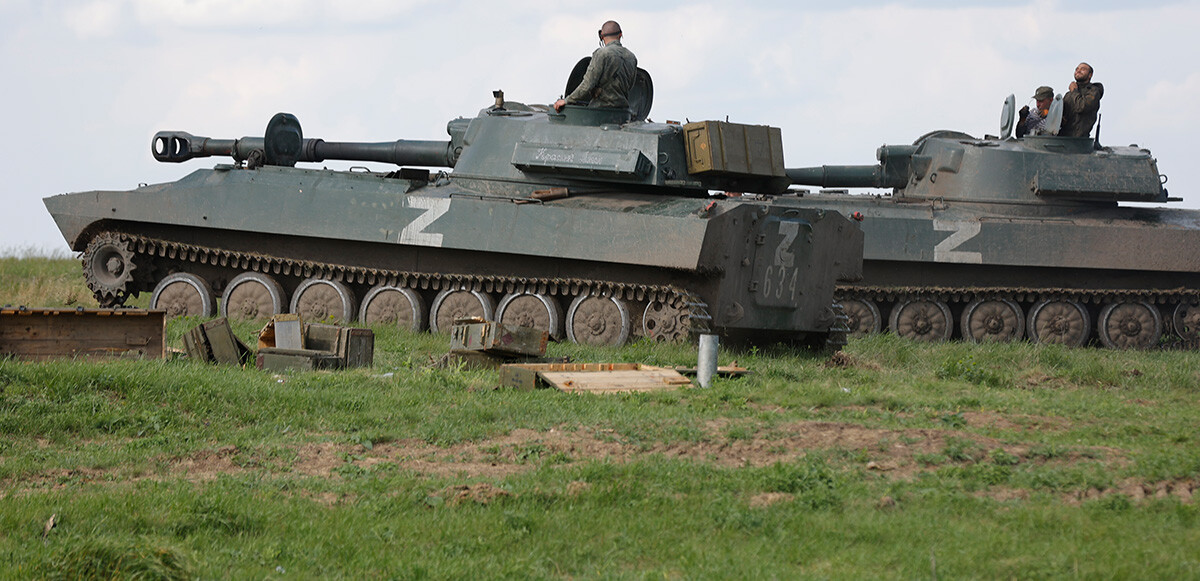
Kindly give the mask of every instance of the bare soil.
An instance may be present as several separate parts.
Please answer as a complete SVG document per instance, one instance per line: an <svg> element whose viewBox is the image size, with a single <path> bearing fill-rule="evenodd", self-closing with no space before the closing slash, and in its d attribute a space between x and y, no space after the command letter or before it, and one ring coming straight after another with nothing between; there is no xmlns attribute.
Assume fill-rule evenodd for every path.
<svg viewBox="0 0 1200 581"><path fill-rule="evenodd" d="M716 419L703 426L703 436L694 441L630 443L611 430L589 427L564 427L542 431L520 429L498 437L443 447L412 439L382 443L369 447L344 442L324 441L303 443L281 455L217 445L186 456L157 459L154 470L124 468L59 470L1 483L10 495L60 488L71 483L117 483L151 479L181 479L198 483L252 471L340 479L339 469L350 467L366 469L388 462L400 469L435 477L475 480L497 479L535 469L549 459L559 466L590 461L622 463L653 457L678 458L726 467L761 466L796 460L813 451L847 451L866 473L885 479L906 480L940 466L922 462L920 458L943 453L951 442L961 448L965 440L981 461L986 453L1000 449L1022 462L1078 462L1086 458L1077 451L1048 461L1029 454L1030 446L959 431L936 429L881 429L840 422L802 421L772 426L745 437L731 437L736 422ZM1075 503L1120 492L1134 501L1171 496L1190 503L1198 482L1125 482L1112 489L1081 491L1064 500ZM963 412L968 425L1019 434L1034 431L1067 429L1067 422L1055 418L1004 415L988 412ZM440 495L447 503L486 503L508 492L476 484L444 490ZM1086 460L1119 465L1126 461L1118 450L1088 449ZM1027 490L994 487L981 494L1001 501L1028 498ZM751 505L764 506L790 499L789 495L767 494L750 498ZM587 489L588 483L576 482L568 488L572 495ZM336 498L317 499L332 505ZM881 500L881 508L896 503Z"/></svg>

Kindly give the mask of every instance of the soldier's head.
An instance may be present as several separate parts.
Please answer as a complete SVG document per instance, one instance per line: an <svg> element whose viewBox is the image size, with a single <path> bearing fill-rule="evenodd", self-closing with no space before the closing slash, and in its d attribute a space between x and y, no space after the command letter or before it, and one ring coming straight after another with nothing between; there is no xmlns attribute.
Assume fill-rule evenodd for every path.
<svg viewBox="0 0 1200 581"><path fill-rule="evenodd" d="M605 45L620 39L623 35L620 25L616 22L611 20L604 23L598 32L601 43Z"/></svg>
<svg viewBox="0 0 1200 581"><path fill-rule="evenodd" d="M1033 98L1035 101L1038 109L1045 110L1049 108L1050 104L1053 99L1054 93L1052 88L1048 86L1042 86L1037 89Z"/></svg>
<svg viewBox="0 0 1200 581"><path fill-rule="evenodd" d="M1085 62L1081 62L1076 68L1074 72L1074 77L1077 82L1090 82L1093 74L1093 69L1091 65Z"/></svg>

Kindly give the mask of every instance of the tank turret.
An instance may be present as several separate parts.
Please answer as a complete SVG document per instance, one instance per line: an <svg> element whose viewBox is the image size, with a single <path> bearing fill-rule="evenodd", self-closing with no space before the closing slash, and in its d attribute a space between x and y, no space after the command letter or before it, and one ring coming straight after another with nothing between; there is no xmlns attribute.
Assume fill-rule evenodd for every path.
<svg viewBox="0 0 1200 581"><path fill-rule="evenodd" d="M1092 137L1072 138L1051 135L977 138L954 131L937 131L919 138L913 145L879 147L876 165L799 167L786 172L793 184L833 188L888 188L889 193L868 195L828 190L803 193L794 203L802 207L862 213L865 239L863 280L840 286L839 295L856 334L887 330L918 340L942 340L959 337L974 341L1022 339L1080 346L1094 340L1115 348L1147 348L1173 333L1176 341L1200 342L1200 212L1124 205L1128 202L1159 204L1172 201L1151 151L1137 146L1103 147ZM1011 133L1011 96L1001 123Z"/></svg>
<svg viewBox="0 0 1200 581"><path fill-rule="evenodd" d="M474 117L448 121L448 140L342 144L304 137L296 116L280 113L271 120L263 136L215 140L177 131L159 132L151 144L155 159L174 163L210 156L231 156L234 162L197 170L177 181L124 192L90 192L49 197L46 204L69 243L81 253L89 285L102 304L119 304L132 294L152 292L151 304L179 314L258 318L281 312L298 312L306 318L388 322L412 329L447 330L456 318L478 316L536 328L579 343L619 344L634 337L679 341L699 332L719 332L731 340L792 341L822 346L842 343L843 320L833 300L835 284L861 276L862 234L855 223L832 211L802 209L770 195L731 197L712 195L714 190L771 194L787 190L779 128L714 121L685 124L648 122L650 82L646 75L629 111L567 106L562 112L505 100L502 91ZM395 164L396 171L341 171L306 168L297 164L335 159Z"/></svg>
<svg viewBox="0 0 1200 581"><path fill-rule="evenodd" d="M971 138L965 134L948 136L935 134L918 140L917 146L883 146L877 150L878 164L873 166L829 166L789 169L785 171L793 184L837 188L863 187L874 188L895 188L896 195L909 199L951 199L982 202L986 201L1040 203L1065 200L1106 203L1125 202L1166 203L1168 198L1155 162L1148 150L1136 147L1095 147L1093 139L1039 136L1005 140Z"/></svg>

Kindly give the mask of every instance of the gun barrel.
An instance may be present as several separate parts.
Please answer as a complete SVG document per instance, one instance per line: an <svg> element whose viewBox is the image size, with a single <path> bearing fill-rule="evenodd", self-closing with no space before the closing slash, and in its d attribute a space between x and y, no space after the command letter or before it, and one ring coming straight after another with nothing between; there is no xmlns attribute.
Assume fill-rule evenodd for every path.
<svg viewBox="0 0 1200 581"><path fill-rule="evenodd" d="M328 142L321 139L303 139L298 161L315 162L330 160L377 162L390 164L438 167L453 167L456 160L450 141L432 141L400 140L393 142L374 143ZM253 151L263 149L265 145L264 137L244 137L240 139L217 139L193 135L180 131L163 131L157 133L152 140L152 153L157 162L180 163L193 159L216 156L227 156L239 160L247 159Z"/></svg>
<svg viewBox="0 0 1200 581"><path fill-rule="evenodd" d="M420 166L441 167L454 167L453 152L449 141L400 140L393 142L371 143L341 142L329 142L319 139L306 139L301 160L318 162L327 160L364 161Z"/></svg>
<svg viewBox="0 0 1200 581"><path fill-rule="evenodd" d="M883 178L883 167L878 165L869 166L835 165L827 165L816 167L786 169L786 174L793 184L826 187L888 187Z"/></svg>

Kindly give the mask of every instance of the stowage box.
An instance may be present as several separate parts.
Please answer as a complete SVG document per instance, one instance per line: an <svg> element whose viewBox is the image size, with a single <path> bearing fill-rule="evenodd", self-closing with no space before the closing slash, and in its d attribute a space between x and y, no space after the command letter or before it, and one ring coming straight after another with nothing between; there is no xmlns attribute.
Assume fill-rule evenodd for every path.
<svg viewBox="0 0 1200 581"><path fill-rule="evenodd" d="M714 173L725 175L750 175L780 177L786 175L783 156L781 132L779 128L762 125L749 125L718 121L703 121L684 124L685 142L688 158L688 171L693 174Z"/></svg>

